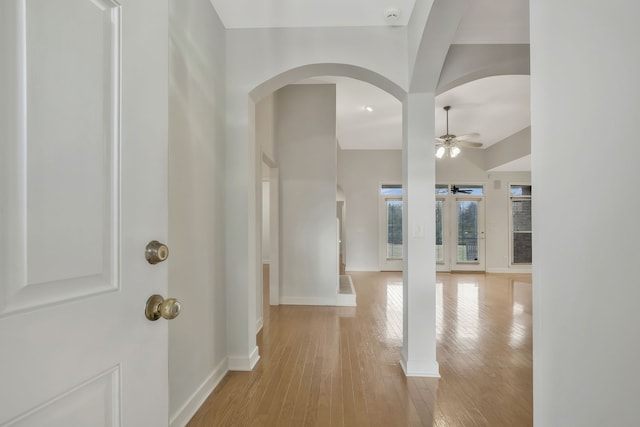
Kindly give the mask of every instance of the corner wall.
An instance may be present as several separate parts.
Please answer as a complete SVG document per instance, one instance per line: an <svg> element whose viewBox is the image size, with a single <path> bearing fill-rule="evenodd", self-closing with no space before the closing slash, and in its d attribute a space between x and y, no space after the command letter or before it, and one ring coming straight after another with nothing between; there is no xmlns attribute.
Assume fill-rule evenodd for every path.
<svg viewBox="0 0 640 427"><path fill-rule="evenodd" d="M184 426L227 370L225 278L224 209L220 209L220 201L224 199L225 164L224 160L225 104L225 31L209 0L170 0L169 45L169 205L169 296L179 299L183 309L179 317L169 322L169 414L171 426Z"/></svg>
<svg viewBox="0 0 640 427"><path fill-rule="evenodd" d="M534 426L542 427L636 426L640 417L640 368L640 315L638 309L640 290L636 266L640 257L638 215L640 204L635 194L640 178L638 132L638 115L640 54L638 48L640 3L623 0L597 2L537 0L530 3L531 40L532 128L533 227L534 284L533 288Z"/></svg>
<svg viewBox="0 0 640 427"><path fill-rule="evenodd" d="M338 183L344 191L346 207L345 231L346 249L346 269L354 271L379 271L378 245L379 224L378 220L379 200L379 189L381 184L402 184L402 150L339 150L338 171Z"/></svg>
<svg viewBox="0 0 640 427"><path fill-rule="evenodd" d="M338 278L336 228L337 159L336 154L336 85L289 85L276 92L276 136L280 175L280 235L281 281L280 300L281 304L336 305Z"/></svg>

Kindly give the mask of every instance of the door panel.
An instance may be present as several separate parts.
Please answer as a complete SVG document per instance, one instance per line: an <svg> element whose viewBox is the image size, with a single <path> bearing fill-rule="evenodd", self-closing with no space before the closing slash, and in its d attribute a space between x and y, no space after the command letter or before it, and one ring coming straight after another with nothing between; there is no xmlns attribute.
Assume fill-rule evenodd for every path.
<svg viewBox="0 0 640 427"><path fill-rule="evenodd" d="M382 197L380 211L381 225L379 233L379 263L381 271L401 271L403 260L403 244L402 219L403 201L401 197Z"/></svg>
<svg viewBox="0 0 640 427"><path fill-rule="evenodd" d="M479 230L478 227L478 206L479 202L474 200L457 200L457 216L456 220L457 224L457 242L456 261L459 263L469 263L478 262L479 258L478 249Z"/></svg>
<svg viewBox="0 0 640 427"><path fill-rule="evenodd" d="M114 218L119 198L118 161L119 134L115 119L119 114L119 93L113 89L114 83L120 79L118 61L120 54L116 38L120 31L116 6L100 7L89 1L40 2L26 2L16 29L28 41L13 59L23 76L17 76L21 89L16 98L19 114L15 137L2 147L11 153L6 158L10 184L15 186L1 203L14 213L3 224L11 235L4 241L8 248L14 248L13 261L2 270L13 280L4 280L4 297L0 302L0 315L31 308L45 304L73 299L115 289L119 286L117 278L117 262L118 232ZM78 19L70 20L63 18L74 14Z"/></svg>
<svg viewBox="0 0 640 427"><path fill-rule="evenodd" d="M452 257L452 261L451 270L459 270L482 271L485 269L484 253L484 205L481 198L474 199L466 197L459 197L455 199L455 212L454 225L453 229L456 243L454 249L455 253Z"/></svg>
<svg viewBox="0 0 640 427"><path fill-rule="evenodd" d="M448 242L449 238L448 212L446 200L445 198L437 198L436 203L436 271L447 271L450 269L449 264Z"/></svg>
<svg viewBox="0 0 640 427"><path fill-rule="evenodd" d="M482 198L469 196L445 196L436 198L436 271L481 271L485 270L484 251L484 204Z"/></svg>
<svg viewBox="0 0 640 427"><path fill-rule="evenodd" d="M166 5L150 0L124 1L100 0L8 0L0 3L2 75L0 81L0 129L4 130L0 152L0 342L0 377L5 385L0 390L0 426L9 425L167 425L167 327L164 321L152 323L144 318L144 302L152 293L167 293L166 263L152 266L143 258L147 241L167 239L166 151L167 147Z"/></svg>

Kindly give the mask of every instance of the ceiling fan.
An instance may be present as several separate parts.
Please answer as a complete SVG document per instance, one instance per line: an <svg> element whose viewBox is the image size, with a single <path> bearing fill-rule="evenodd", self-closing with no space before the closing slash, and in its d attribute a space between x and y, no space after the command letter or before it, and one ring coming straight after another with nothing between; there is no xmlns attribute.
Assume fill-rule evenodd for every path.
<svg viewBox="0 0 640 427"><path fill-rule="evenodd" d="M479 133L472 133L459 136L449 133L449 118L448 116L451 106L445 106L444 109L446 112L446 134L435 138L436 142L436 157L440 159L445 156L453 158L457 157L461 151L460 147L475 148L481 148L484 144L477 142L468 141L468 139L479 136Z"/></svg>

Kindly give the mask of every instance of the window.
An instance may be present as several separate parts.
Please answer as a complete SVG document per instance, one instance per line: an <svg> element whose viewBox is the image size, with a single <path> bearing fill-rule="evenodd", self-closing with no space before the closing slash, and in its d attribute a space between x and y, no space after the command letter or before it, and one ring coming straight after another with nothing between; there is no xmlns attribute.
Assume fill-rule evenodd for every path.
<svg viewBox="0 0 640 427"><path fill-rule="evenodd" d="M435 194L438 195L447 195L449 191L448 185L444 185L438 184L435 187Z"/></svg>
<svg viewBox="0 0 640 427"><path fill-rule="evenodd" d="M531 216L532 190L530 185L510 185L511 203L512 257L512 264L531 264L532 260L532 223Z"/></svg>
<svg viewBox="0 0 640 427"><path fill-rule="evenodd" d="M477 195L483 195L483 185L451 185L451 194Z"/></svg>
<svg viewBox="0 0 640 427"><path fill-rule="evenodd" d="M383 185L382 184L380 193L382 196L389 195L397 195L401 196L403 193L402 185Z"/></svg>

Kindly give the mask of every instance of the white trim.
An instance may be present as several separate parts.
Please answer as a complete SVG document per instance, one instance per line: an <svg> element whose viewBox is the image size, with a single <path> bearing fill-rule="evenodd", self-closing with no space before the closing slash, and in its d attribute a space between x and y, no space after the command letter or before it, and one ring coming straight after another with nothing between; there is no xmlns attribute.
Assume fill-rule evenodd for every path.
<svg viewBox="0 0 640 427"><path fill-rule="evenodd" d="M336 301L336 306L345 307L355 307L357 306L356 301L356 295L354 294L338 294Z"/></svg>
<svg viewBox="0 0 640 427"><path fill-rule="evenodd" d="M263 326L263 318L262 316L256 320L256 334L258 334L261 330Z"/></svg>
<svg viewBox="0 0 640 427"><path fill-rule="evenodd" d="M191 419L224 377L228 371L227 368L228 362L226 358L224 358L213 371L189 398L170 420L169 427L184 427Z"/></svg>
<svg viewBox="0 0 640 427"><path fill-rule="evenodd" d="M351 292L348 294L343 294L338 291L336 302L336 306L352 307L356 307L356 295L355 290L352 279L349 275L345 275L348 279L350 287Z"/></svg>
<svg viewBox="0 0 640 427"><path fill-rule="evenodd" d="M248 357L228 357L228 371L251 371L256 365L260 358L257 345Z"/></svg>
<svg viewBox="0 0 640 427"><path fill-rule="evenodd" d="M322 306L336 306L336 298L316 297L292 297L280 296L280 305L299 305Z"/></svg>
<svg viewBox="0 0 640 427"><path fill-rule="evenodd" d="M423 377L440 378L439 369L439 364L435 361L427 361L413 360L405 361L404 357L405 356L401 355L400 364L405 376L410 377Z"/></svg>
<svg viewBox="0 0 640 427"><path fill-rule="evenodd" d="M503 273L512 274L530 274L532 273L532 269L529 265L525 268L493 268L489 268L485 271L488 273L492 273L505 274Z"/></svg>
<svg viewBox="0 0 640 427"><path fill-rule="evenodd" d="M348 265L345 267L345 271L353 271L372 272L379 272L381 271L378 266L358 266Z"/></svg>

